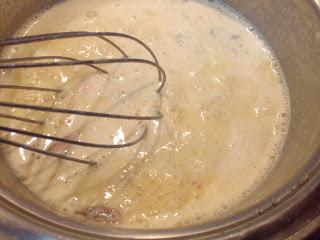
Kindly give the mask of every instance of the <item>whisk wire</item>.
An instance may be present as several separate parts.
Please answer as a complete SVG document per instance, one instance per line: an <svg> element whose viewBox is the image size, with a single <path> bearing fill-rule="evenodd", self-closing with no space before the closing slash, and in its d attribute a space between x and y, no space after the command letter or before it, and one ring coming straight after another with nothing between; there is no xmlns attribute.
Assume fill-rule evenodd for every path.
<svg viewBox="0 0 320 240"><path fill-rule="evenodd" d="M81 60L64 56L48 56L28 57L5 59L0 59L0 69L4 70L8 69L12 70L16 69L35 68L60 67L77 66L81 65L90 67L104 74L109 74L108 71L96 65L113 64L125 64L132 63L148 65L156 69L158 74L158 80L160 84L156 92L160 94L166 82L166 75L165 71L160 65L155 53L142 41L132 36L123 33L107 32L62 32L60 33L54 33L20 37L0 40L0 47L33 43L47 41L76 38L92 37L96 37L104 41L109 44L121 54L123 58ZM141 121L159 120L164 116L159 112L151 116L136 116L98 112L82 111L78 110L32 105L17 103L0 101L0 107L32 110L37 111L61 114L68 114L81 116ZM12 128L4 126L0 126L0 131L53 141L71 145L95 148L116 149L131 147L142 141L145 137L147 133L147 129L146 125L142 134L136 139L124 144L99 144L86 142L82 142L69 139ZM58 153L40 149L30 145L24 144L0 137L0 143L1 143L28 150L40 154L56 158L89 165L95 165L96 162L77 158ZM135 58L130 58L128 54L118 45L113 41L108 38L111 37L120 38L133 41L145 49L152 57L153 61L145 59ZM60 89L43 88L30 86L24 86L0 84L0 89L30 91L50 92L54 94L63 93ZM9 115L0 113L0 118L5 118L28 123L43 125L46 121L40 121L23 117Z"/></svg>
<svg viewBox="0 0 320 240"><path fill-rule="evenodd" d="M75 62L80 62L77 59L68 57L60 56L40 56L38 57L30 57L20 58L4 59L0 59L0 68L3 69L14 69L14 66L16 66L16 64L22 62L26 62L30 61L32 62L36 61L49 60L65 60ZM109 73L107 71L92 64L84 64L102 73L107 74ZM37 65L36 64L32 66L34 66L36 69ZM15 63L11 65L10 64L10 63ZM27 64L31 66L32 64Z"/></svg>
<svg viewBox="0 0 320 240"><path fill-rule="evenodd" d="M53 33L36 35L20 37L2 40L0 42L0 46L9 46L13 45L26 44L38 42L58 40L65 39L77 38L88 37L98 37L101 39L106 39L106 37L112 37L123 38L134 41L144 48L151 56L153 59L155 64L159 65L159 62L154 52L142 41L130 35L122 33L110 32L90 32L80 31L78 32L67 32ZM165 82L166 75L162 76L160 68L158 72L159 77L159 81ZM116 48L121 50L125 56L127 56L121 48L110 40L106 41L110 42L111 41ZM164 84L162 84L162 88L158 92L162 91Z"/></svg>

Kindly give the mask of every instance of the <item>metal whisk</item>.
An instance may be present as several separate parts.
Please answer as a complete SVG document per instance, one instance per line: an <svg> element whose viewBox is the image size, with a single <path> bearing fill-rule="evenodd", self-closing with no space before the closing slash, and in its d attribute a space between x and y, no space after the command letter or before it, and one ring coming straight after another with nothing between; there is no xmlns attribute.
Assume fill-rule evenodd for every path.
<svg viewBox="0 0 320 240"><path fill-rule="evenodd" d="M160 93L166 82L166 74L163 68L160 66L157 58L153 51L142 41L132 36L123 33L107 32L64 32L60 33L55 33L22 37L0 40L0 47L33 43L38 42L76 38L93 37L98 38L105 42L121 53L122 58L82 60L61 56L51 56L29 57L6 59L0 59L0 70L10 69L39 68L70 66L83 65L94 69L104 74L109 73L98 65L104 64L122 64L135 63L148 65L154 67L158 74L159 86L156 93ZM143 121L158 120L163 117L161 113L151 116L139 116L121 115L98 112L78 111L70 109L64 109L51 107L22 104L0 101L0 107L23 109L53 113L68 114L91 117L119 119L126 120L139 120ZM0 126L0 131L18 134L73 145L95 148L113 149L120 148L126 148L134 145L143 140L147 132L147 127L139 138L131 142L125 144L111 145L105 145L71 140L32 132L3 126ZM51 152L0 137L0 143L9 145L52 157L84 164L94 165L97 163L53 152ZM121 47L107 37L122 38L135 42L144 48L151 56L153 61L137 58L130 58ZM62 93L61 89L42 88L27 86L8 85L0 84L0 89L8 90L12 89L24 91L38 91L56 93ZM32 124L44 125L46 122L5 114L0 114L0 118L5 118Z"/></svg>

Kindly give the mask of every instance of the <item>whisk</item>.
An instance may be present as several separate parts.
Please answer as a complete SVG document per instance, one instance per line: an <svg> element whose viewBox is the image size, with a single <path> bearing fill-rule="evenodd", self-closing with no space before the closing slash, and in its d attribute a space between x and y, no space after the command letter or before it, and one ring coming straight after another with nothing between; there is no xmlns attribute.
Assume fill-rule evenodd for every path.
<svg viewBox="0 0 320 240"><path fill-rule="evenodd" d="M107 32L62 32L60 33L54 33L21 37L0 40L0 47L33 43L65 39L91 37L100 39L118 51L122 56L122 58L81 60L64 56L49 56L0 59L0 69L4 70L9 69L40 68L70 66L83 65L91 68L104 74L108 74L108 72L98 65L105 64L125 64L134 63L148 65L153 67L157 71L159 83L157 93L161 93L166 81L166 74L164 70L160 65L155 53L142 41L132 36L123 33ZM67 114L90 117L105 118L128 120L138 120L142 121L159 120L164 116L159 112L152 116L140 116L120 115L101 112L78 111L70 109L66 109L42 106L0 101L0 107L13 108L40 111L51 113ZM0 131L11 133L73 145L94 148L117 149L130 147L142 141L145 137L147 133L147 127L140 137L134 141L123 144L107 145L109 144L98 144L78 141L17 129L4 126L0 126ZM83 164L96 165L96 162L90 161L40 149L29 145L23 144L0 136L0 143L31 151L40 154L61 159ZM130 58L124 50L117 44L108 38L110 37L130 40L143 47L148 52L154 61L138 58ZM29 86L8 85L0 84L0 89L5 90L34 91L49 92L53 94L62 93L61 89L44 88ZM24 122L30 124L45 125L46 121L39 121L27 118L6 114L0 114L0 118L4 118Z"/></svg>

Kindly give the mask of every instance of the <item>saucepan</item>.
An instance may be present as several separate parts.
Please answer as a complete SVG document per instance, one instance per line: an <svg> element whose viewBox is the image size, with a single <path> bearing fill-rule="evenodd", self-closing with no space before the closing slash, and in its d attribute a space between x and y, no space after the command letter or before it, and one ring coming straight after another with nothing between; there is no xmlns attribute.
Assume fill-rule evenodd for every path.
<svg viewBox="0 0 320 240"><path fill-rule="evenodd" d="M225 0L225 2L238 11L256 26L270 44L279 60L289 86L292 116L288 138L280 158L276 166L262 185L247 199L220 218L204 223L175 229L157 230L135 230L93 226L65 218L46 206L27 190L18 180L4 159L0 159L0 233L1 239L8 237L15 237L19 239L118 239L244 239L285 239L289 237L293 239L304 239L311 234L316 234L320 226L320 206L319 201L320 193L320 1L313 0ZM0 0L0 37L4 38L12 35L23 21L42 8L58 1L46 0Z"/></svg>

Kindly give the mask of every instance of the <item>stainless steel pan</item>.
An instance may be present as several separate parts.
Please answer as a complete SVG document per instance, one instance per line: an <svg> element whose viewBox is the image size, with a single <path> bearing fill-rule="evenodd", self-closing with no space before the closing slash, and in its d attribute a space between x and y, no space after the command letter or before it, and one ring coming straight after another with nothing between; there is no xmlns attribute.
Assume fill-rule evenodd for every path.
<svg viewBox="0 0 320 240"><path fill-rule="evenodd" d="M320 131L320 4L318 0L224 0L245 16L258 28L268 41L279 59L288 82L290 92L292 111L292 120L288 140L280 160L270 176L263 185L248 199L218 220L194 226L170 230L144 231L91 226L64 218L45 206L20 183L12 172L4 159L0 159L0 229L3 233L3 239L7 236L14 236L18 239L41 239L40 235L78 239L132 238L141 239L176 238L187 239L191 238L200 239L237 239L241 238L256 239L270 238L275 239L284 239L288 236L293 235L293 239L300 239L313 232L320 226L320 211L317 205L320 198ZM0 0L0 38L9 37L25 19L46 5L56 1L44 0Z"/></svg>

